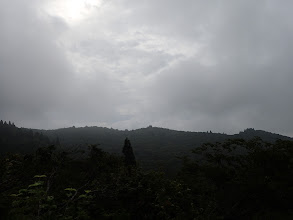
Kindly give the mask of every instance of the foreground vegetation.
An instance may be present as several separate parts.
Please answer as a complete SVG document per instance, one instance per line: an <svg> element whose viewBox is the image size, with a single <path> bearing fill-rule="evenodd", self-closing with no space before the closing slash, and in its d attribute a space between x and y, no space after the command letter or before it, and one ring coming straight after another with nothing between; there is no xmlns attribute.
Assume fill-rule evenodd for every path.
<svg viewBox="0 0 293 220"><path fill-rule="evenodd" d="M293 142L281 140L277 141L273 144L265 142L258 138L248 141L242 139L230 140L220 143L208 143L194 149L192 154L181 158L183 164L182 168L175 178L170 179L160 172L150 172L142 171L136 163L129 141L125 141L123 157L108 153L93 145L89 146L88 152L80 156L84 152L70 151L65 152L53 146L39 148L34 154L7 154L0 159L0 207L1 219L293 219L293 214L291 202L293 197Z"/></svg>

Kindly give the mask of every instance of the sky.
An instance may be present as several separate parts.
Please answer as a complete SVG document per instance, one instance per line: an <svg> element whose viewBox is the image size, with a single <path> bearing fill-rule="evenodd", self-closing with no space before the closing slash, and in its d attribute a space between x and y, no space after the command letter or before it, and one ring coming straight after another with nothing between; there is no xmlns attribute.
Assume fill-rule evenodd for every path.
<svg viewBox="0 0 293 220"><path fill-rule="evenodd" d="M248 128L253 128L293 136L293 85L293 1L287 0L212 0L59 0L0 0L0 119L13 121L19 127L51 129L75 126L97 126L130 129L153 126L189 131L209 131L233 134Z"/></svg>

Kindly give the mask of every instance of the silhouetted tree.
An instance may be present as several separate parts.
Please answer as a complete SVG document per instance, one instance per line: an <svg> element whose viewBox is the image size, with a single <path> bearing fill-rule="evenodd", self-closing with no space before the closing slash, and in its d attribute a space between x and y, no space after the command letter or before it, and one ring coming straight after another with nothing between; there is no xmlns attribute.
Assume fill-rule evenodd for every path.
<svg viewBox="0 0 293 220"><path fill-rule="evenodd" d="M60 141L58 135L55 142L56 147L57 146L60 146Z"/></svg>
<svg viewBox="0 0 293 220"><path fill-rule="evenodd" d="M131 146L130 140L127 138L126 137L124 144L123 150L122 151L125 157L124 160L125 165L128 166L136 166L136 162L132 147Z"/></svg>

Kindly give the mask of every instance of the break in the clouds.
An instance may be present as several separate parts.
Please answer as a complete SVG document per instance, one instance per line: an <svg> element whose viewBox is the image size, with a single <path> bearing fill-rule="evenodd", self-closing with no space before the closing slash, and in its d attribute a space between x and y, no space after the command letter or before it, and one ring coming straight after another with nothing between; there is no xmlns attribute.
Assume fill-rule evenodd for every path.
<svg viewBox="0 0 293 220"><path fill-rule="evenodd" d="M47 0L1 0L0 8L0 119L13 121L20 126L43 128L92 125L131 129L151 125L183 130L203 131L210 130L221 132L235 133L248 127L267 130L293 136L293 104L291 100L293 76L293 30L292 1L254 0L225 1L185 0L180 1L170 0Z"/></svg>

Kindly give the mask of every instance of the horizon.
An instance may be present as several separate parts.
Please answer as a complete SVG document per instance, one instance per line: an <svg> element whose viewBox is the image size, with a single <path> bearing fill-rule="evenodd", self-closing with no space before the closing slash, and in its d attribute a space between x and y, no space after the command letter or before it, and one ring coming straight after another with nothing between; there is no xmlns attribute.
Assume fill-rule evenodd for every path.
<svg viewBox="0 0 293 220"><path fill-rule="evenodd" d="M162 127L150 125L143 127L136 128L132 129L126 129L128 128L122 129L124 128L118 128L103 126L94 125L88 126L89 125L81 126L77 126L73 125L71 126L63 127L48 129L38 128L34 128L19 126L12 121L8 120L1 120L4 122L9 122L13 123L16 127L21 128L27 129L38 130L50 131L62 129L77 128L75 129L82 128L104 128L112 130L125 131L133 131L141 129L154 128L164 129L174 131L182 132L201 133L208 133L217 134L232 135L236 135L251 129L255 131L262 131L270 133L288 137L293 138L293 136L288 135L284 134L277 133L270 131L262 129L250 128L246 128L242 130L238 131L236 131L233 133L229 133L221 132L213 130L202 131L198 130L199 131L172 129L174 128Z"/></svg>

